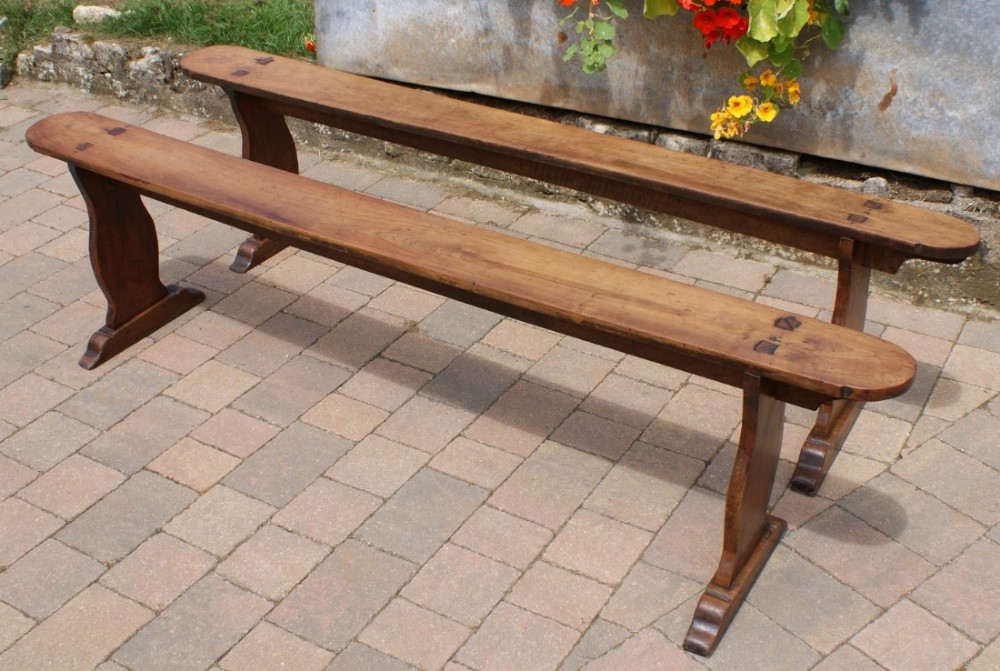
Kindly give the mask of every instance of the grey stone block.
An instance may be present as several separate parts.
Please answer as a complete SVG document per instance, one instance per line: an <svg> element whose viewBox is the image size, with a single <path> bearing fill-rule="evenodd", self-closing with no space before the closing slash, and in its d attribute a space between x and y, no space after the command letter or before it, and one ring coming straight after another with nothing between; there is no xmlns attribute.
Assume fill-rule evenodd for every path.
<svg viewBox="0 0 1000 671"><path fill-rule="evenodd" d="M798 167L799 155L795 153L766 149L752 145L734 142L711 141L709 145L708 153L709 157L752 168L788 175L794 175Z"/></svg>

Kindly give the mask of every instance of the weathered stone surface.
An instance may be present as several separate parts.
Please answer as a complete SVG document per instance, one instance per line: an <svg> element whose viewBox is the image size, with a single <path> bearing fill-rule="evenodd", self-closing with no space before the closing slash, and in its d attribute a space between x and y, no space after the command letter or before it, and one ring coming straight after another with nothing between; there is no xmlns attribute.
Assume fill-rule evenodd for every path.
<svg viewBox="0 0 1000 671"><path fill-rule="evenodd" d="M16 65L17 75L43 81L67 84L85 92L111 96L124 101L157 104L177 111L215 118L231 118L229 102L221 91L183 76L180 71L179 60L188 49L184 45L145 46L122 42L92 40L84 34L67 28L56 28L47 42L19 54Z"/></svg>
<svg viewBox="0 0 1000 671"><path fill-rule="evenodd" d="M79 5L74 7L72 15L75 23L82 24L95 24L119 17L121 12L106 6Z"/></svg>
<svg viewBox="0 0 1000 671"><path fill-rule="evenodd" d="M735 50L717 46L706 53L686 17L625 21L619 28L620 53L609 63L607 74L583 75L576 64L563 63L557 23L566 10L553 1L495 3L486 0L458 3L448 0L373 0L363 3L316 1L318 61L327 66L409 82L480 93L700 133L707 132L708 115L735 91L737 75L746 66ZM817 46L803 78L803 101L796 112L783 114L773 125L755 127L748 139L754 143L1000 190L1000 143L983 141L980 120L994 118L996 72L1000 69L1000 43L983 39L983 27L1000 25L1000 4L988 2L943 3L926 0L885 0L853 3L844 44L834 53ZM625 3L633 17L641 15L641 2L629 0Z"/></svg>

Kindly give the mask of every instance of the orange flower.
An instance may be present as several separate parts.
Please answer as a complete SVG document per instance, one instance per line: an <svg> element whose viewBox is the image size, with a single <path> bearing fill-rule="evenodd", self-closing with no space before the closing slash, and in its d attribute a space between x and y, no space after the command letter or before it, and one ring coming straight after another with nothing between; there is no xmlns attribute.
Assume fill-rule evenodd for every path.
<svg viewBox="0 0 1000 671"><path fill-rule="evenodd" d="M793 81L788 82L787 90L789 103L793 105L798 103L800 99L800 95L799 84L796 80L791 80Z"/></svg>

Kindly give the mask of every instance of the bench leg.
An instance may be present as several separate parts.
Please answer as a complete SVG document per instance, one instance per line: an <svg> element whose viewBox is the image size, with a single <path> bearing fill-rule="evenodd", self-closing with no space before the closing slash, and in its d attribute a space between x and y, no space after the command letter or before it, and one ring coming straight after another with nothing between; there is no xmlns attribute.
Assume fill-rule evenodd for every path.
<svg viewBox="0 0 1000 671"><path fill-rule="evenodd" d="M723 548L720 564L699 602L684 642L684 649L707 657L713 652L786 529L785 521L768 514L767 510L778 464L784 419L784 402L774 399L762 378L747 373L744 383L743 415L740 441L728 488L725 507Z"/></svg>
<svg viewBox="0 0 1000 671"><path fill-rule="evenodd" d="M812 495L817 492L834 460L864 407L864 402L838 400L824 404L819 408L816 421L803 445L791 483L792 489ZM840 247L840 254L837 291L832 322L860 331L864 329L870 284L871 269L864 261L864 246L852 240L842 239Z"/></svg>
<svg viewBox="0 0 1000 671"><path fill-rule="evenodd" d="M90 370L145 337L203 300L205 294L194 289L163 285L159 277L158 246L154 224L138 193L102 176L71 166L71 172L86 202L90 218L90 258L97 282L107 300L106 324L91 336L86 352L79 362L83 368Z"/></svg>
<svg viewBox="0 0 1000 671"><path fill-rule="evenodd" d="M231 90L229 96L242 136L242 154L243 158L298 174L298 163L294 142L283 115L261 104L260 100ZM283 250L287 245L253 234L242 243L230 267L233 272L244 273Z"/></svg>

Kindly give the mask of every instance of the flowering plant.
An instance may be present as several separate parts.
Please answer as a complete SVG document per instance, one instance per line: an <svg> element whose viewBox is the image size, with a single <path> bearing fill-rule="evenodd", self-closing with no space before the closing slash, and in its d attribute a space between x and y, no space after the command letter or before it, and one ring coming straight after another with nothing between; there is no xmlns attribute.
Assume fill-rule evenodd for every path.
<svg viewBox="0 0 1000 671"><path fill-rule="evenodd" d="M672 16L683 10L690 13L693 26L701 34L706 49L717 43L732 44L746 59L747 69L737 78L741 90L711 115L710 127L717 139L741 136L756 122L771 122L778 114L780 109L793 106L800 101L799 77L802 71L802 61L809 56L811 44L819 40L832 49L839 45L843 35L843 24L840 18L849 12L849 0L644 0L644 16L651 19L661 16ZM564 7L573 9L559 25L575 20L574 26L578 39L567 46L564 57L567 62L577 57L581 58L583 71L590 73L604 70L608 59L615 54L615 19L628 19L629 14L622 0L557 0ZM578 18L582 4L585 14ZM559 38L566 40L565 32Z"/></svg>

